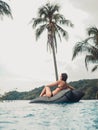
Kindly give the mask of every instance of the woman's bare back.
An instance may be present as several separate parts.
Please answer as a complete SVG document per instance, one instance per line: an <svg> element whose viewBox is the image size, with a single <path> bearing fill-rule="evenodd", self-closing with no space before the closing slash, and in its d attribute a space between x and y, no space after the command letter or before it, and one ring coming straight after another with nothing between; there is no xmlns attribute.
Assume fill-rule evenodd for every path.
<svg viewBox="0 0 98 130"><path fill-rule="evenodd" d="M55 95L59 92L64 89L67 89L68 87L67 83L61 80L59 82L58 80L58 85L56 89L52 92L53 94L54 95Z"/></svg>

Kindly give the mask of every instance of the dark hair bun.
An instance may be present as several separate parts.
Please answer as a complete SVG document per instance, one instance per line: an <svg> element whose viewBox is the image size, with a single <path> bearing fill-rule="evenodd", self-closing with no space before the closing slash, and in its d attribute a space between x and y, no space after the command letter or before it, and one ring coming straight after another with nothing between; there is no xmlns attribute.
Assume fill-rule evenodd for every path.
<svg viewBox="0 0 98 130"><path fill-rule="evenodd" d="M69 76L65 73L60 74L62 75L62 80L66 81L68 77Z"/></svg>

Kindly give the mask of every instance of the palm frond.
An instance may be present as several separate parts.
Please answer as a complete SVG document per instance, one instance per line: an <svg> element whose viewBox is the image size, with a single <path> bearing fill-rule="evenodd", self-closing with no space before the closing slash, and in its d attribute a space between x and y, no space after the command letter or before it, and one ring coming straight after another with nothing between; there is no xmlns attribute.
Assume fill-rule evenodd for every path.
<svg viewBox="0 0 98 130"><path fill-rule="evenodd" d="M64 18L64 16L58 13L54 14L53 14L52 18L56 23L60 20L63 20Z"/></svg>
<svg viewBox="0 0 98 130"><path fill-rule="evenodd" d="M89 36L92 35L96 35L97 34L98 36L98 29L95 27L91 27L87 28L87 31Z"/></svg>
<svg viewBox="0 0 98 130"><path fill-rule="evenodd" d="M31 25L33 26L31 27L36 28L36 26L42 23L46 22L46 20L42 18L34 18L29 22L34 24Z"/></svg>
<svg viewBox="0 0 98 130"><path fill-rule="evenodd" d="M85 50L83 45L86 43L83 41L82 42L78 42L74 47L73 49L73 53L72 60L80 53L81 53Z"/></svg>
<svg viewBox="0 0 98 130"><path fill-rule="evenodd" d="M88 35L91 36L91 35L94 36L90 39L94 41L91 41L96 45L98 45L98 29L95 27L89 27L87 30Z"/></svg>
<svg viewBox="0 0 98 130"><path fill-rule="evenodd" d="M37 40L46 28L46 24L42 25L38 28L36 30L36 40Z"/></svg>
<svg viewBox="0 0 98 130"><path fill-rule="evenodd" d="M60 23L61 24L65 24L63 25L67 24L65 25L72 27L74 26L71 21L66 19L63 19L59 21Z"/></svg>
<svg viewBox="0 0 98 130"><path fill-rule="evenodd" d="M94 37L89 37L85 39L84 42L86 43L90 41L90 40L94 40Z"/></svg>
<svg viewBox="0 0 98 130"><path fill-rule="evenodd" d="M92 70L93 73L97 68L98 70L98 65L95 65Z"/></svg>
<svg viewBox="0 0 98 130"><path fill-rule="evenodd" d="M61 41L62 41L61 38L61 36L57 28L56 27L55 25L55 34L57 34L60 40Z"/></svg>
<svg viewBox="0 0 98 130"><path fill-rule="evenodd" d="M51 54L51 45L49 44L49 40L47 40L47 52L49 50Z"/></svg>
<svg viewBox="0 0 98 130"><path fill-rule="evenodd" d="M55 12L57 11L58 13L60 6L56 4L54 5L49 4L51 3L47 3L46 5L41 7L41 9L40 7L38 13L40 18L41 17L43 16L46 17L52 16L54 13Z"/></svg>
<svg viewBox="0 0 98 130"><path fill-rule="evenodd" d="M48 16L48 10L46 6L42 6L44 7L39 8L38 15L39 17L46 16L44 17Z"/></svg>
<svg viewBox="0 0 98 130"><path fill-rule="evenodd" d="M5 15L10 16L12 19L11 9L9 5L7 3L0 0L0 15L3 15L1 16Z"/></svg>
<svg viewBox="0 0 98 130"><path fill-rule="evenodd" d="M53 15L56 11L59 12L60 6L57 4L53 5L51 7L51 12Z"/></svg>
<svg viewBox="0 0 98 130"><path fill-rule="evenodd" d="M98 60L98 48L94 47L96 46L88 45L90 46L85 46L86 50L87 51L95 57L97 57Z"/></svg>
<svg viewBox="0 0 98 130"><path fill-rule="evenodd" d="M84 52L88 52L90 54L95 56L96 58L98 55L98 48L96 48L96 47L92 45L87 42L89 40L87 39L81 42L79 42L74 46L73 53L72 60L80 53Z"/></svg>
<svg viewBox="0 0 98 130"><path fill-rule="evenodd" d="M66 18L62 15L57 13L58 14L54 14L53 16L53 20L57 23L64 25L66 25L72 27L74 26L70 20L64 19Z"/></svg>
<svg viewBox="0 0 98 130"><path fill-rule="evenodd" d="M67 30L66 32L63 28L56 24L56 26L59 31L62 35L64 37L67 39L68 39L68 35Z"/></svg>
<svg viewBox="0 0 98 130"><path fill-rule="evenodd" d="M45 29L43 25L43 24L47 24L47 26L45 26L48 32L48 36L47 43L50 48L48 49L52 49L51 48L54 44L54 46L57 51L57 43L56 36L58 36L61 42L61 36L66 37L64 38L68 39L68 35L67 31L65 31L61 26L60 28L59 24L62 25L64 24L72 26L72 23L68 20L65 19L64 16L58 13L60 8L61 7L57 4L52 4L48 3L43 6L39 8L38 13L38 18L34 18L30 21L34 24L33 25L32 24L33 28L36 28L36 39L38 39L41 34ZM38 24L39 26L37 29Z"/></svg>
<svg viewBox="0 0 98 130"><path fill-rule="evenodd" d="M88 64L91 63L98 63L98 29L95 27L91 27L87 29L88 33L88 35L91 37L86 38L84 41L80 42L77 43L74 47L73 53L72 60L80 53L86 52L87 54L85 58L85 64L87 71L88 69ZM98 65L97 65L91 70L94 71L97 69ZM90 36L91 35L93 36Z"/></svg>
<svg viewBox="0 0 98 130"><path fill-rule="evenodd" d="M88 71L88 63L96 63L94 62L98 61L98 59L96 59L93 55L86 55L85 60L85 65Z"/></svg>

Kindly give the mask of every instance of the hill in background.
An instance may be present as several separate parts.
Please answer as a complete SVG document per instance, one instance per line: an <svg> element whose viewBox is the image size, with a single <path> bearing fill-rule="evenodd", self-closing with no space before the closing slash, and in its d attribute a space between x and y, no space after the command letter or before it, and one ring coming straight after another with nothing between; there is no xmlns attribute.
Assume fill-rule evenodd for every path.
<svg viewBox="0 0 98 130"><path fill-rule="evenodd" d="M85 92L85 96L81 99L86 99L84 100L91 99L98 99L98 79L88 79L84 80L81 80L68 83L77 89L81 90L81 91ZM0 99L3 100L30 100L35 98L38 97L44 86L40 86L42 87L39 87L27 92L27 91L25 92L11 91L4 94Z"/></svg>

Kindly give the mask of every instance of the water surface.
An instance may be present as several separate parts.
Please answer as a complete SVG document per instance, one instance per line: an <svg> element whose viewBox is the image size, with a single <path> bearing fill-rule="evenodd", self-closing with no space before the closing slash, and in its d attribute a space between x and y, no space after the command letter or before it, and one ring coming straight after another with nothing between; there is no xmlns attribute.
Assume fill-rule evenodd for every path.
<svg viewBox="0 0 98 130"><path fill-rule="evenodd" d="M81 100L81 101L77 103L65 104L30 104L29 101L6 101L0 102L0 130L98 130L98 100Z"/></svg>

